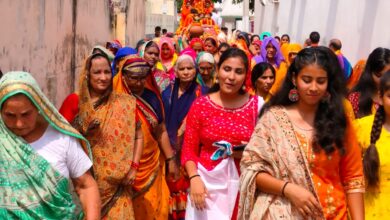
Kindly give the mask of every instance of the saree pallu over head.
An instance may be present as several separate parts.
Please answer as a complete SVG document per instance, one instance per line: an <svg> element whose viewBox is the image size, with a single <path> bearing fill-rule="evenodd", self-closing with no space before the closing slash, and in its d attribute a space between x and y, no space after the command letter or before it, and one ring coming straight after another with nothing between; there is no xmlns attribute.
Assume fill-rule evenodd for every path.
<svg viewBox="0 0 390 220"><path fill-rule="evenodd" d="M120 67L118 74L114 77L113 82L113 88L115 92L120 93L128 94L132 95L130 88L127 87L125 82L123 78L123 70L126 68L132 68L129 66L142 66L142 68L150 67L148 63L142 58L137 55L129 55L121 62ZM156 81L150 71L149 72L146 78L144 88L150 91L155 95L157 100L154 100L159 106L162 110L164 109L162 99L160 93L159 86L158 86ZM137 97L137 103L138 101L140 97Z"/></svg>
<svg viewBox="0 0 390 220"><path fill-rule="evenodd" d="M152 68L152 73L160 90L160 94L161 93L171 84L171 80L170 75L166 72L165 68L161 62L159 61L157 61ZM154 43L150 46L156 47L160 54L160 48L159 48L157 43L153 41L146 41L141 47L139 52L139 56L142 58L144 58L146 47L149 44Z"/></svg>
<svg viewBox="0 0 390 220"><path fill-rule="evenodd" d="M96 45L92 50L90 54L99 53L105 54L109 59L112 63L115 57L115 55L109 50L102 46L98 45Z"/></svg>
<svg viewBox="0 0 390 220"><path fill-rule="evenodd" d="M202 62L206 62L210 63L213 67L213 71L210 73L211 75L212 80L213 84L215 83L216 79L215 69L216 67L214 58L212 54L207 52L203 52L203 51L199 53L196 58L196 64L198 71L199 69L199 64ZM196 77L197 78L196 82L202 86L206 86L206 85L199 71L197 72L199 72Z"/></svg>
<svg viewBox="0 0 390 220"><path fill-rule="evenodd" d="M163 116L163 105L159 89L153 76L149 70L145 83L145 89L144 93L148 93L148 99L135 95L137 102L137 116L141 123L141 127L143 134L143 149L135 181L132 187L134 190L133 199L135 219L168 219L168 211L169 191L165 179L165 158L161 155L159 145L155 136L155 128L160 124L163 119L159 117L155 110L156 107L160 108ZM114 84L114 91L127 94L132 96L131 89L127 85L122 76L125 69L128 70L128 74L142 74L137 71L142 71L149 65L146 61L138 56L134 56L127 57L117 76L119 76Z"/></svg>
<svg viewBox="0 0 390 220"><path fill-rule="evenodd" d="M20 137L16 135L8 129L2 120L0 120L0 216L12 218L25 219L71 219L75 218L74 209L75 209L69 189L68 180L50 165L44 158L34 151L28 143ZM22 94L28 97L48 123L55 129L62 133L84 141L89 153L89 144L58 112L41 91L37 83L29 73L23 72L8 72L0 81L0 107L11 97L18 94Z"/></svg>
<svg viewBox="0 0 390 220"><path fill-rule="evenodd" d="M89 90L88 76L88 72L85 67L80 77L80 86L79 97L80 95L79 113L75 120L75 127L83 133L90 143L92 147L92 153L94 157L93 164L93 170L100 192L102 203L102 217L122 219L128 218L133 215L132 202L131 198L132 194L130 188L126 189L121 185L128 172L129 172L134 150L136 123L136 101L134 97L113 92L111 87L108 88L106 93L95 103L92 102ZM88 58L86 62L90 62Z"/></svg>
<svg viewBox="0 0 390 220"><path fill-rule="evenodd" d="M159 64L159 62L157 67L160 69L162 68L166 71L165 72L169 74L171 82L173 82L175 78L174 70L174 66L176 62L178 57L175 51L174 43L172 39L167 37L161 37L159 43L158 43L160 50L160 58L161 62L160 64L163 66L159 66ZM164 60L162 56L162 48L165 43L168 47L170 52L169 57L168 59Z"/></svg>
<svg viewBox="0 0 390 220"><path fill-rule="evenodd" d="M267 46L270 42L272 44L276 51L276 53L274 58L275 66L276 64L275 68L279 68L280 64L285 60L280 48L279 43L272 37L268 37L264 39L262 43L260 55L254 57L256 63L263 62L269 62L267 58Z"/></svg>
<svg viewBox="0 0 390 220"><path fill-rule="evenodd" d="M119 63L120 66L120 63L125 57L130 55L137 54L137 53L136 49L129 47L125 47L120 49L119 49L115 56L114 60L112 62L112 67L111 65L112 71L112 75L115 76L116 76L117 72L116 71L116 65Z"/></svg>

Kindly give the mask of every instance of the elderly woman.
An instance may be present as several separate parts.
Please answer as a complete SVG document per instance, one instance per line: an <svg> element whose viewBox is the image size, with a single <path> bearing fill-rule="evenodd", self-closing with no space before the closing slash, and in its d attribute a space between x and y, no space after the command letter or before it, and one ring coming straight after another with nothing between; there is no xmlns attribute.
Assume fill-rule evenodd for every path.
<svg viewBox="0 0 390 220"><path fill-rule="evenodd" d="M11 72L4 75L0 82L0 109L1 113L0 128L0 211L0 216L5 219L75 219L75 208L69 188L69 179L71 180L80 199L86 219L100 219L100 202L98 188L95 181L89 171L92 165L91 161L82 148L79 141L84 141L89 150L88 143L58 112L41 91L37 83L29 73L23 72Z"/></svg>
<svg viewBox="0 0 390 220"><path fill-rule="evenodd" d="M134 191L133 198L135 219L168 219L168 214L169 190L166 182L165 173L165 164L167 164L169 173L169 178L172 178L179 173L175 160L175 155L170 144L164 121L164 112L159 89L151 72L150 65L143 59L136 55L126 58L126 59L118 74L114 79L115 91L136 97L137 103L137 116L141 123L141 127L144 141L144 145L135 182L132 186Z"/></svg>
<svg viewBox="0 0 390 220"><path fill-rule="evenodd" d="M196 63L198 67L199 73L197 76L197 82L201 85L210 88L214 85L215 81L215 61L213 55L207 52L200 52L197 57L196 62Z"/></svg>
<svg viewBox="0 0 390 220"><path fill-rule="evenodd" d="M185 127L186 116L194 100L198 97L207 92L205 87L200 86L196 81L196 69L194 59L188 54L179 55L175 68L176 77L174 85L172 85L165 90L162 94L166 117L165 121L171 145L175 148L178 163L180 161L181 149ZM173 219L185 218L185 213L187 190L189 185L188 181L182 174L180 179L175 181L168 181L172 199L171 204L171 208L172 212L170 218Z"/></svg>
<svg viewBox="0 0 390 220"><path fill-rule="evenodd" d="M74 125L91 143L94 162L93 170L100 190L102 202L102 217L107 218L134 219L132 204L132 199L129 185L134 181L139 164L140 157L142 150L142 133L140 128L136 121L135 112L136 105L135 98L124 95L120 95L112 92L112 76L110 67L108 57L103 54L98 53L90 56L86 61L85 67L80 77L80 88L77 94L79 109L73 123Z"/></svg>

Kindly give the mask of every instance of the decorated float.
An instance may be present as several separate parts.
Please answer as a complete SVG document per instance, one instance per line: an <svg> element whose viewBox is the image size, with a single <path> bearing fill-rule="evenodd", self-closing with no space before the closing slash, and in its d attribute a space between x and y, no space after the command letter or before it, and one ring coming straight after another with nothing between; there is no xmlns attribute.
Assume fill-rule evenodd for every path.
<svg viewBox="0 0 390 220"><path fill-rule="evenodd" d="M212 18L212 14L214 7L214 0L184 0L181 9L181 15L180 24L176 32L177 35L186 35L189 39L197 37L201 37L204 35L212 35L216 36L220 31L218 26Z"/></svg>

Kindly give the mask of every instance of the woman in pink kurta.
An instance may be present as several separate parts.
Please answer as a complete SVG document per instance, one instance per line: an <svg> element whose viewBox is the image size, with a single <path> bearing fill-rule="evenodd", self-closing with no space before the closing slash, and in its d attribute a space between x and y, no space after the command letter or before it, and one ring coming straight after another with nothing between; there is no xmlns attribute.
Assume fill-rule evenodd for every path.
<svg viewBox="0 0 390 220"><path fill-rule="evenodd" d="M200 163L208 170L214 169L223 159L219 159L215 161L210 159L211 155L215 152L217 148L211 144L219 141L224 140L232 144L234 150L234 146L240 145L244 142L248 142L253 132L255 126L258 109L258 100L257 96L252 96L247 103L241 107L233 109L225 108L213 102L208 95L195 100L188 114L185 138L182 155L182 162L183 164L189 160ZM239 159L234 159L238 169Z"/></svg>
<svg viewBox="0 0 390 220"><path fill-rule="evenodd" d="M181 161L186 168L190 181L190 202L186 210L186 219L212 219L216 218L223 219L236 219L239 170L239 162L243 148L238 145L248 142L255 127L259 105L259 100L257 96L250 96L243 89L246 73L249 69L247 57L242 50L235 48L230 48L222 55L218 67L218 75L219 83L211 89L210 94L195 100L188 114L186 129L182 150Z"/></svg>

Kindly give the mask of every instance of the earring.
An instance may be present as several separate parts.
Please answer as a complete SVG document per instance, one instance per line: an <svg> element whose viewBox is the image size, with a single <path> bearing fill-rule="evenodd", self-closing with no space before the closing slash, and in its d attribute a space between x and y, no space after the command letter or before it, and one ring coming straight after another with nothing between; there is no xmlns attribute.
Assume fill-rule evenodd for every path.
<svg viewBox="0 0 390 220"><path fill-rule="evenodd" d="M246 86L244 85L240 88L245 91L246 91Z"/></svg>
<svg viewBox="0 0 390 220"><path fill-rule="evenodd" d="M291 89L288 95L289 100L292 102L297 102L299 100L299 96L298 91L295 86L293 89Z"/></svg>

